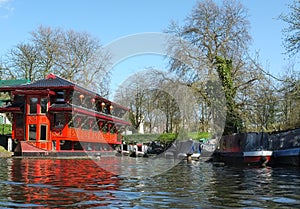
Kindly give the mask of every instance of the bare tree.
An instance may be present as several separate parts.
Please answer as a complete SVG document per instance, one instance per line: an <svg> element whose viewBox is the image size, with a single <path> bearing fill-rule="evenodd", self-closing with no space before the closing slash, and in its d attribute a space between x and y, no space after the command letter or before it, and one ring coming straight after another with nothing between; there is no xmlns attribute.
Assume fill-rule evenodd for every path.
<svg viewBox="0 0 300 209"><path fill-rule="evenodd" d="M9 68L7 67L5 70L5 74L6 74L5 78L18 79L19 78L30 80L35 80L40 78L36 69L39 63L38 62L38 52L34 46L30 44L19 44L13 49L12 49L8 55L10 57ZM11 70L11 69L15 69L16 70Z"/></svg>
<svg viewBox="0 0 300 209"><path fill-rule="evenodd" d="M284 129L299 128L300 126L300 75L299 71L291 70L284 75L284 82L281 83L281 87L279 91L280 95L280 99L281 109L279 109L278 113L281 118L282 123L281 128Z"/></svg>
<svg viewBox="0 0 300 209"><path fill-rule="evenodd" d="M146 101L150 101L149 100L147 92L149 91L148 86L150 84L145 78L147 77L143 74L137 74L139 73L135 74L129 78L123 83L119 89L117 89L114 98L115 101L125 106L129 107L131 111L129 113L129 118L132 125L132 131L137 132L139 131L140 125L144 122L145 114L145 109Z"/></svg>
<svg viewBox="0 0 300 209"><path fill-rule="evenodd" d="M80 84L98 92L103 96L107 96L109 89L108 89L110 74L107 69L109 63L110 57L109 53L104 50L98 39L93 37L89 34L84 32L78 32L71 30L64 30L60 28L55 28L40 26L37 30L30 33L32 36L31 40L26 44L19 44L8 53L5 60L5 64L8 70L8 75L14 79L29 79L33 81L37 79L44 78L47 74L52 73Z"/></svg>
<svg viewBox="0 0 300 209"><path fill-rule="evenodd" d="M283 29L283 32L285 36L284 43L285 48L287 53L293 55L297 54L300 50L300 1L298 0L294 0L289 6L290 10L290 14L284 14L280 15L280 17L283 21L287 23L288 25L287 27Z"/></svg>
<svg viewBox="0 0 300 209"><path fill-rule="evenodd" d="M155 129L165 133L178 132L183 125L184 118L191 117L191 113L187 110L191 101L189 100L183 100L187 92L180 89L181 86L176 84L176 80L174 80L170 77L166 77L166 73L152 69L148 69L135 74L125 81L116 92L114 100L123 105L130 107L131 111L131 120L132 124L137 131L142 123L147 124L148 131L151 132ZM163 120L164 126L160 125Z"/></svg>
<svg viewBox="0 0 300 209"><path fill-rule="evenodd" d="M243 123L241 120L241 112L237 97L240 91L245 88L253 86L251 84L258 80L263 78L261 69L257 67L257 63L253 64L253 60L248 57L248 47L251 41L251 38L248 30L250 26L247 16L247 11L239 1L235 0L224 0L222 5L217 4L211 0L204 0L197 3L191 14L187 18L186 24L182 27L172 23L167 31L186 41L170 40L168 51L170 56L175 58L170 61L170 69L178 74L188 86L190 86L196 90L207 105L203 106L211 106L212 102L207 94L207 81L218 78L225 94L226 100L227 118L226 122L228 129L224 131L227 133L241 131ZM212 118L216 114L211 114Z"/></svg>

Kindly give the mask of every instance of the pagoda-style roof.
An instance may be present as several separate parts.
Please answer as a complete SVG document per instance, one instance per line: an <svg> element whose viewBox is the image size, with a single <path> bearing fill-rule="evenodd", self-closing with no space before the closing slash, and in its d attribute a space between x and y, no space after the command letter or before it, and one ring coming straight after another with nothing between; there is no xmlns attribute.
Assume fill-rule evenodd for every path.
<svg viewBox="0 0 300 209"><path fill-rule="evenodd" d="M27 92L29 93L37 90L42 91L46 91L52 93L51 91L58 90L67 90L65 89L75 90L84 94L91 95L92 98L98 99L113 105L120 108L128 111L129 109L118 104L112 102L102 97L98 94L81 86L70 81L66 79L60 77L53 74L49 74L45 79L38 80L30 83L12 85L0 86L0 92L10 92L14 91L17 93L23 93Z"/></svg>
<svg viewBox="0 0 300 209"><path fill-rule="evenodd" d="M22 85L22 88L30 89L33 88L53 88L57 88L72 87L77 85L72 82L57 76L53 74L49 74L45 79L42 79L28 84Z"/></svg>
<svg viewBox="0 0 300 209"><path fill-rule="evenodd" d="M53 74L49 74L45 79L38 80L30 83L25 83L13 85L5 85L0 88L0 91L11 91L16 89L23 90L27 90L46 89L62 89L73 88L78 85L72 82L57 76ZM84 89L83 87L80 88Z"/></svg>

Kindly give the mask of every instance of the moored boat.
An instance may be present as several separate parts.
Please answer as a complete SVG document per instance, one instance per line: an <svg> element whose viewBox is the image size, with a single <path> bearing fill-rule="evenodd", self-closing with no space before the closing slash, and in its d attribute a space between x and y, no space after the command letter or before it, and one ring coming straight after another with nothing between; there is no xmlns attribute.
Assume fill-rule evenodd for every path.
<svg viewBox="0 0 300 209"><path fill-rule="evenodd" d="M242 133L231 135L224 136L220 139L219 146L216 150L213 155L213 160L216 162L222 162L226 164L231 164L239 166L247 165L251 165L264 166L268 164L270 160L272 155L272 151L269 145L268 134L261 132L253 132L249 133Z"/></svg>
<svg viewBox="0 0 300 209"><path fill-rule="evenodd" d="M98 94L65 79L59 77L51 73L44 79L22 85L4 86L0 88L0 92L8 93L10 97L5 106L0 107L0 112L4 112L10 114L12 119L12 138L15 142L16 146L14 153L15 155L30 156L75 156L96 155L94 156L116 154L115 148L120 147L122 143L122 132L129 123L122 119L123 116L129 109L106 99L102 97Z"/></svg>
<svg viewBox="0 0 300 209"><path fill-rule="evenodd" d="M272 158L271 163L274 166L286 165L287 166L300 166L300 129L295 129L293 130L289 130L282 132L274 133L270 135L270 142L273 150L273 154Z"/></svg>

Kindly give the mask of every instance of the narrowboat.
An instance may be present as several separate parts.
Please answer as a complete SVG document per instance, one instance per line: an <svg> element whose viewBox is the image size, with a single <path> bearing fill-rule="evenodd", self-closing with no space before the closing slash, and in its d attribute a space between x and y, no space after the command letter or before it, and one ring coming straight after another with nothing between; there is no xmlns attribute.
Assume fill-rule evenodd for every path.
<svg viewBox="0 0 300 209"><path fill-rule="evenodd" d="M107 155L116 153L116 148L120 149L122 142L122 133L129 124L123 117L129 109L102 97L98 94L83 87L53 74L49 74L46 78L29 83L11 86L1 86L0 92L9 94L10 99L0 108L0 112L7 113L12 119L12 138L15 143L14 155L31 156L86 156L87 154L98 155Z"/></svg>
<svg viewBox="0 0 300 209"><path fill-rule="evenodd" d="M248 165L265 166L269 163L272 155L272 151L270 147L267 133L260 132L260 133L253 132L251 133L242 133L224 136L220 139L219 144L213 155L213 161L218 162L240 166Z"/></svg>
<svg viewBox="0 0 300 209"><path fill-rule="evenodd" d="M165 150L164 155L167 158L174 158L182 160L182 159L193 160L209 161L210 160L212 155L215 148L215 145L207 142L208 143L205 143L201 142L190 139L189 140L181 141L176 141L170 145L172 146Z"/></svg>
<svg viewBox="0 0 300 209"><path fill-rule="evenodd" d="M300 129L293 129L295 130L290 130L282 132L274 133L270 135L270 142L272 147L273 153L271 164L275 166L285 165L288 166L300 166Z"/></svg>

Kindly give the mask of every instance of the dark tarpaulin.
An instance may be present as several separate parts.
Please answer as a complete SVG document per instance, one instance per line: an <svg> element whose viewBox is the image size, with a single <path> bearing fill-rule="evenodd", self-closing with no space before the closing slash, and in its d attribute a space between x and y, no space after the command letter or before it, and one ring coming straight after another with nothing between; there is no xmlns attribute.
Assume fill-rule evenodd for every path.
<svg viewBox="0 0 300 209"><path fill-rule="evenodd" d="M270 142L273 150L277 150L281 149L292 148L300 147L300 129L294 129L296 130L291 130L283 132L272 134L270 137Z"/></svg>

